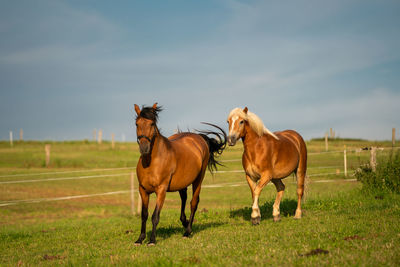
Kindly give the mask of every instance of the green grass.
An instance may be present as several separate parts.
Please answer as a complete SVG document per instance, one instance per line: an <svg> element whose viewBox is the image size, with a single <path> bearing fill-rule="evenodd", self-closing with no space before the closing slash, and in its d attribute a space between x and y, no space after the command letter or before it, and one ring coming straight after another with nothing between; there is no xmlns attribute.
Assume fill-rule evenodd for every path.
<svg viewBox="0 0 400 267"><path fill-rule="evenodd" d="M360 182L345 181L342 173L327 176L323 175L310 176L306 196L303 205L304 216L300 221L293 218L296 207L296 186L292 177L285 179L286 188L281 207L282 220L278 223L272 222L272 205L276 194L274 186L266 186L261 195L260 204L262 219L260 226L252 226L250 220L251 208L251 195L242 173L217 173L212 177L208 172L203 185L222 184L236 184L240 186L204 187L200 195L201 199L193 228L193 235L187 239L181 238L184 231L179 220L179 193L168 193L157 231L157 245L153 247L132 245L140 233L140 218L130 213L130 193L68 200L21 204L0 207L0 266L52 266L56 264L80 266L106 266L114 264L132 266L185 266L189 265L210 266L244 265L327 266L349 265L362 266L398 266L400 262L400 196L396 194L375 194L362 191ZM137 144L118 144L114 151L108 143L100 145L88 142L52 142L52 157L60 159L61 168L54 164L47 168L42 166L44 159L44 142L29 142L15 143L13 149L5 142L0 143L0 175L17 174L54 173L16 177L0 177L0 181L70 177L88 175L120 174L122 176L12 184L0 184L0 203L16 200L98 193L130 189L129 170L99 171L84 173L58 174L53 172L125 167L135 167L138 156ZM307 141L309 153L308 174L330 173L343 170L343 153L311 154L325 151L324 141ZM330 143L330 151L343 150L344 144L349 150L372 145L390 147L390 142L374 143L355 140L335 140ZM354 152L348 152L348 165L356 168L360 162L368 162L369 151L358 154ZM242 148L240 144L224 152L222 159L228 160L241 158ZM221 170L242 170L240 161L227 161ZM155 195L151 196L151 214L154 207ZM151 223L149 218L147 225L148 236L150 235ZM378 158L385 156L387 152L378 152ZM318 168L332 165L330 169ZM320 180L332 180L321 184ZM29 167L23 162L30 162Z"/></svg>

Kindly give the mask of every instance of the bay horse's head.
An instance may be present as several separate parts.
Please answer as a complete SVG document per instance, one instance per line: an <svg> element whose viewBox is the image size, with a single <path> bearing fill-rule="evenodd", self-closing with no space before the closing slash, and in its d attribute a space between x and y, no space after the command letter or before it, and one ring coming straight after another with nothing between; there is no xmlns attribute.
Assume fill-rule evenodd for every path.
<svg viewBox="0 0 400 267"><path fill-rule="evenodd" d="M229 134L227 139L229 146L234 146L239 138L240 138L244 137L245 133L245 124L247 116L248 109L246 106L244 109L238 108L233 109L230 113L227 121L229 125Z"/></svg>
<svg viewBox="0 0 400 267"><path fill-rule="evenodd" d="M136 121L136 125L137 141L139 145L141 155L148 155L151 151L151 147L154 142L155 138L159 132L156 124L158 117L158 112L162 111L161 107L157 107L157 102L151 107L142 107L142 110L140 110L139 106L135 104L134 106L137 114Z"/></svg>

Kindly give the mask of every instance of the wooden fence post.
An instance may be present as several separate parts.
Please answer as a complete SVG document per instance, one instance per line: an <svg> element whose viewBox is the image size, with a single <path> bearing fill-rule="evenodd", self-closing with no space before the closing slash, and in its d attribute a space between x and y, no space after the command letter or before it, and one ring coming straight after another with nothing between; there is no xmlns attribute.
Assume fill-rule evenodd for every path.
<svg viewBox="0 0 400 267"><path fill-rule="evenodd" d="M100 129L98 133L98 144L102 144L102 130Z"/></svg>
<svg viewBox="0 0 400 267"><path fill-rule="evenodd" d="M347 154L346 145L344 145L344 174L346 178L347 176Z"/></svg>
<svg viewBox="0 0 400 267"><path fill-rule="evenodd" d="M333 130L334 129L330 128L330 137L332 140L333 136Z"/></svg>
<svg viewBox="0 0 400 267"><path fill-rule="evenodd" d="M13 133L11 130L9 133L10 142L10 146L13 147Z"/></svg>
<svg viewBox="0 0 400 267"><path fill-rule="evenodd" d="M395 133L396 129L394 128L392 128L392 146L395 146Z"/></svg>
<svg viewBox="0 0 400 267"><path fill-rule="evenodd" d="M115 147L115 135L113 132L111 135L112 141L111 146L112 144L112 149L116 148Z"/></svg>
<svg viewBox="0 0 400 267"><path fill-rule="evenodd" d="M131 210L133 215L137 214L135 213L134 198L134 172L131 172L130 178L131 184L131 190L130 194L131 200Z"/></svg>
<svg viewBox="0 0 400 267"><path fill-rule="evenodd" d="M19 132L20 137L20 141L23 141L23 129L20 129L20 134Z"/></svg>
<svg viewBox="0 0 400 267"><path fill-rule="evenodd" d="M325 133L325 150L328 151L328 133Z"/></svg>
<svg viewBox="0 0 400 267"><path fill-rule="evenodd" d="M376 151L377 147L371 147L370 163L370 165L372 169L372 171L374 171L375 173L376 169Z"/></svg>
<svg viewBox="0 0 400 267"><path fill-rule="evenodd" d="M46 157L45 164L46 162L46 167L49 167L50 161L50 154L51 146L50 144L46 144L45 147L45 153Z"/></svg>

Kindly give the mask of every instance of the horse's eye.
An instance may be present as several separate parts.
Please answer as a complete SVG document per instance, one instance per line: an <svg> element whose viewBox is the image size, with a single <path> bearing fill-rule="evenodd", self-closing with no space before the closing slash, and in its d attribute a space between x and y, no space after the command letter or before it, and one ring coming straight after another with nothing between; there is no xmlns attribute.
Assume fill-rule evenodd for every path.
<svg viewBox="0 0 400 267"><path fill-rule="evenodd" d="M243 124L244 123L243 119L241 122L240 120L240 124Z"/></svg>
<svg viewBox="0 0 400 267"><path fill-rule="evenodd" d="M226 122L229 124L229 121Z"/></svg>
<svg viewBox="0 0 400 267"><path fill-rule="evenodd" d="M151 126L152 127L156 124L152 123Z"/></svg>

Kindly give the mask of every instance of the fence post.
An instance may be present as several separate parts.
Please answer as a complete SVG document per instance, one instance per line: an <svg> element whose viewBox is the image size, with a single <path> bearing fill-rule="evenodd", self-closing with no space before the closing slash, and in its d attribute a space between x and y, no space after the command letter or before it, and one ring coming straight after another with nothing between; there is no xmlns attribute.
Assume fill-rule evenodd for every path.
<svg viewBox="0 0 400 267"><path fill-rule="evenodd" d="M328 151L328 133L325 133L325 150Z"/></svg>
<svg viewBox="0 0 400 267"><path fill-rule="evenodd" d="M102 130L100 129L98 133L98 144L102 144Z"/></svg>
<svg viewBox="0 0 400 267"><path fill-rule="evenodd" d="M131 210L133 215L137 214L135 213L134 200L134 172L131 172L130 178L131 186L131 190L130 194L131 200Z"/></svg>
<svg viewBox="0 0 400 267"><path fill-rule="evenodd" d="M370 163L370 165L372 169L372 171L374 171L375 173L376 169L376 151L377 147L371 147Z"/></svg>
<svg viewBox="0 0 400 267"><path fill-rule="evenodd" d="M330 128L330 137L332 140L333 136L333 130L334 129Z"/></svg>
<svg viewBox="0 0 400 267"><path fill-rule="evenodd" d="M392 146L395 146L395 133L396 129L394 128L392 128Z"/></svg>
<svg viewBox="0 0 400 267"><path fill-rule="evenodd" d="M20 137L20 141L23 141L23 129L20 129L20 134L19 132Z"/></svg>
<svg viewBox="0 0 400 267"><path fill-rule="evenodd" d="M50 144L46 144L45 147L46 161L45 159L46 165L46 167L49 167L50 161L50 154L51 146Z"/></svg>
<svg viewBox="0 0 400 267"><path fill-rule="evenodd" d="M346 178L347 176L347 154L346 145L344 145L344 174Z"/></svg>
<svg viewBox="0 0 400 267"><path fill-rule="evenodd" d="M115 147L115 135L113 132L111 135L112 140L112 144L110 145L112 145L112 149L116 148Z"/></svg>
<svg viewBox="0 0 400 267"><path fill-rule="evenodd" d="M13 133L11 130L9 133L10 142L10 146L13 147Z"/></svg>

